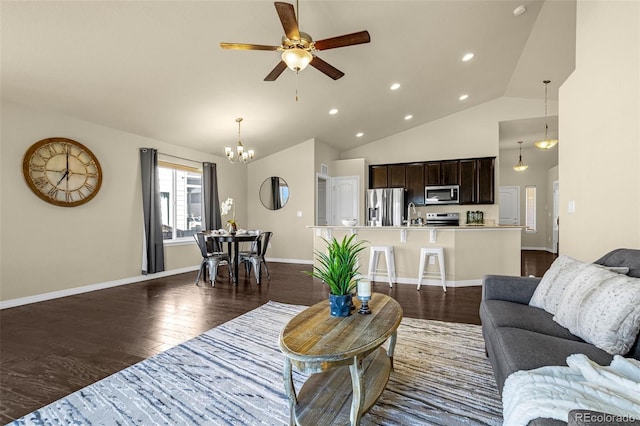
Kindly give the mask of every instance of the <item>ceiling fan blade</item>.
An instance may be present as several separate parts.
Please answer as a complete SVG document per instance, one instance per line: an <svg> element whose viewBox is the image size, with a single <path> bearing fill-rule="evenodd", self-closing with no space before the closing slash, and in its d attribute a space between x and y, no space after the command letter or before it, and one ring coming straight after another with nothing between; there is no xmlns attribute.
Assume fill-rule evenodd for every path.
<svg viewBox="0 0 640 426"><path fill-rule="evenodd" d="M243 50L256 50L273 51L277 51L281 46L277 46L257 45L253 44L231 43L227 43L221 42L220 47L224 49Z"/></svg>
<svg viewBox="0 0 640 426"><path fill-rule="evenodd" d="M286 63L284 61L280 61L270 73L265 77L264 81L275 81L287 67Z"/></svg>
<svg viewBox="0 0 640 426"><path fill-rule="evenodd" d="M317 41L314 43L315 49L320 50L324 50L348 46L360 44L369 43L370 41L370 36L367 30L358 32Z"/></svg>
<svg viewBox="0 0 640 426"><path fill-rule="evenodd" d="M344 76L344 73L339 70L323 60L316 56L315 56L309 64L314 67L334 80L336 80Z"/></svg>
<svg viewBox="0 0 640 426"><path fill-rule="evenodd" d="M274 4L283 27L285 33L287 38L291 40L300 40L300 35L296 16L294 7L292 4L281 2L275 2Z"/></svg>

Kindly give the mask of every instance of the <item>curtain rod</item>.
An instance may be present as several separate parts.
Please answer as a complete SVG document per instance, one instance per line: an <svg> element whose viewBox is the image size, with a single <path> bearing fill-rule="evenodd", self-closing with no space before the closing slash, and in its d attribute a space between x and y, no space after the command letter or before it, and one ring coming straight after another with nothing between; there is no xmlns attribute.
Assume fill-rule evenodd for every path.
<svg viewBox="0 0 640 426"><path fill-rule="evenodd" d="M188 161L201 165L202 163L202 162L182 157L164 153L160 152L159 153L159 154L170 157L183 160Z"/></svg>

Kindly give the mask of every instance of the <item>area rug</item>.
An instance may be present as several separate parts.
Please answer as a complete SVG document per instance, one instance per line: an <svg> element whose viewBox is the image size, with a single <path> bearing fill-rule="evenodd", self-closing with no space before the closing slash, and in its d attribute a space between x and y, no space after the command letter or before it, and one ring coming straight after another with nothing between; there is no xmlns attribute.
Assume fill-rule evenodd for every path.
<svg viewBox="0 0 640 426"><path fill-rule="evenodd" d="M197 337L119 372L14 421L16 425L287 425L289 411L282 378L283 357L278 346L278 337L285 324L305 307L272 302L262 306L208 331ZM362 418L361 425L502 425L502 407L489 364L484 354L484 344L479 326L404 318L398 330L397 345L394 354L394 369L387 387L377 404ZM307 377L296 373L293 381L298 391Z"/></svg>

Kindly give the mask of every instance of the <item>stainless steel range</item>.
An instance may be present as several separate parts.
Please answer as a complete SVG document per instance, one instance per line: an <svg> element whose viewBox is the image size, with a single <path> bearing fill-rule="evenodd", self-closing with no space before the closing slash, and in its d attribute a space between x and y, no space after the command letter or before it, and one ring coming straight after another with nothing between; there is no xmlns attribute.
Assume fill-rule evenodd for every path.
<svg viewBox="0 0 640 426"><path fill-rule="evenodd" d="M426 226L459 226L459 213L434 213L428 212L426 215Z"/></svg>

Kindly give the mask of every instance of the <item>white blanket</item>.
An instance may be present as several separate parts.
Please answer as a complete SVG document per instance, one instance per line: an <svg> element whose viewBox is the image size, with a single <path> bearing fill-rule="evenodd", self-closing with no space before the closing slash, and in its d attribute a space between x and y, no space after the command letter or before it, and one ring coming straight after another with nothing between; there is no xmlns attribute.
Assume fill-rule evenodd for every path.
<svg viewBox="0 0 640 426"><path fill-rule="evenodd" d="M568 412L574 409L587 409L640 420L640 361L616 355L608 368L592 362L585 354L574 354L567 358L567 366L550 366L528 371L519 371L510 375L505 382L503 394L504 426L525 426L532 420L538 418L552 418L568 422Z"/></svg>

